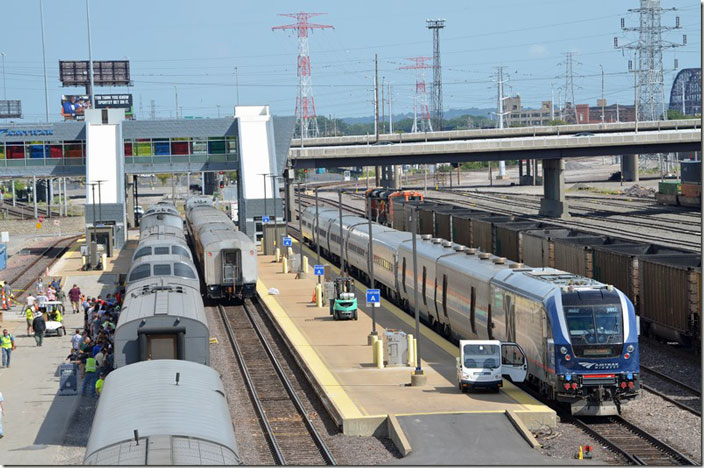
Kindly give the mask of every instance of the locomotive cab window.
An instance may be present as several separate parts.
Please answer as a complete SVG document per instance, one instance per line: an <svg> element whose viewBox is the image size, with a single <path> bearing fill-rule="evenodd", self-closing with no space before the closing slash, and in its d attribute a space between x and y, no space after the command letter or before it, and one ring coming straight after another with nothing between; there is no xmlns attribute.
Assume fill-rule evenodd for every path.
<svg viewBox="0 0 704 468"><path fill-rule="evenodd" d="M134 257L135 261L138 258L149 255L151 255L152 250L151 247L147 247L142 248L137 251Z"/></svg>
<svg viewBox="0 0 704 468"><path fill-rule="evenodd" d="M190 258L188 251L184 248L180 246L172 246L171 248L172 254L175 254Z"/></svg>
<svg viewBox="0 0 704 468"><path fill-rule="evenodd" d="M196 279L195 273L189 266L184 263L174 263L174 275L180 277L191 279Z"/></svg>
<svg viewBox="0 0 704 468"><path fill-rule="evenodd" d="M154 254L157 255L168 255L169 253L169 247L155 247L154 250Z"/></svg>
<svg viewBox="0 0 704 468"><path fill-rule="evenodd" d="M623 325L623 316L622 309L616 294L594 294L594 297L583 297L581 302L570 296L577 293L563 294L563 309L571 343L573 347L575 356L582 357L609 357L621 355L624 340Z"/></svg>
<svg viewBox="0 0 704 468"><path fill-rule="evenodd" d="M153 267L153 275L156 276L167 276L171 275L171 265L169 264L155 264Z"/></svg>

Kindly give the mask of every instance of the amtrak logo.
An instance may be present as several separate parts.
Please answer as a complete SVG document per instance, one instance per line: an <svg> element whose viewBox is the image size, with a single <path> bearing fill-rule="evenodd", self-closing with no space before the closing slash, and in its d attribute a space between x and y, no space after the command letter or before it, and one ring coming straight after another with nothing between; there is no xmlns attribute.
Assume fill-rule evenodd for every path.
<svg viewBox="0 0 704 468"><path fill-rule="evenodd" d="M605 363L583 362L578 362L579 365L587 369L614 369L618 368L618 363L614 362L610 363Z"/></svg>

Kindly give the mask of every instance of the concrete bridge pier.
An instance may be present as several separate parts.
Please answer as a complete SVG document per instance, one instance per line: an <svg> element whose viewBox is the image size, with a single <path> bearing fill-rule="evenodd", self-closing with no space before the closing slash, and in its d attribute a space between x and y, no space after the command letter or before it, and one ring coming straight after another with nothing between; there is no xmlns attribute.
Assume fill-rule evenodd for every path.
<svg viewBox="0 0 704 468"><path fill-rule="evenodd" d="M135 177L137 176L131 175L126 175L126 180L125 187L127 199L126 216L128 227L132 228L136 227L134 211L135 211L135 202L134 193Z"/></svg>
<svg viewBox="0 0 704 468"><path fill-rule="evenodd" d="M627 181L638 182L639 178L638 155L634 154L630 155L625 155L621 156L621 169L622 177L623 181Z"/></svg>
<svg viewBox="0 0 704 468"><path fill-rule="evenodd" d="M569 218L568 208L565 196L565 180L564 175L565 163L563 159L543 159L543 179L544 195L541 201L539 215L557 218Z"/></svg>

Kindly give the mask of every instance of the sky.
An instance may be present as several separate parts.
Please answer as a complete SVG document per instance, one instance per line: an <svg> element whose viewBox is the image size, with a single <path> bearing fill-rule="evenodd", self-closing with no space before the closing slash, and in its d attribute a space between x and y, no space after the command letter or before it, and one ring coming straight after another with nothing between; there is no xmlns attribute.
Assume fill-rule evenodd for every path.
<svg viewBox="0 0 704 468"><path fill-rule="evenodd" d="M212 117L231 115L238 98L241 105L269 105L274 115L293 115L298 91L296 67L299 43L294 31L271 29L275 26L291 24L296 20L278 14L302 11L324 13L309 20L313 23L332 25L334 29L313 29L308 39L313 92L317 114L341 118L373 115L374 56L378 55L379 81L385 84L385 101L390 95L393 114L413 113L416 70L400 69L411 64L410 57L433 57L432 34L425 22L427 18L447 20L440 36L444 109L496 107L497 100L496 67L504 66L506 94L521 96L524 107L539 108L541 100L564 99L566 52L573 53L575 101L595 105L602 92L601 68L604 72L604 95L609 103L633 104L633 74L628 72L628 54L614 48L614 36L624 45L637 39L637 33L620 31L620 18L625 18L626 26L638 26L638 15L627 10L639 6L638 0L527 0L357 1L129 0L90 0L93 60L131 60L132 87L96 88L96 94L132 92L137 119L150 119L152 100L157 118L175 118L177 94L180 116ZM25 122L45 121L45 104L39 0L4 0L2 6L3 26L0 30L0 52L5 54L4 80L7 99L21 99ZM82 94L81 88L63 88L59 80L58 60L88 60L86 0L43 0L50 121L60 120L61 94ZM673 25L678 14L682 29L666 33L663 38L679 44L686 33L688 45L663 52L666 97L675 76L674 58L681 68L701 67L701 29L700 2L691 0L662 0L662 8L678 8L663 15L662 25ZM424 70L429 91L433 70Z"/></svg>

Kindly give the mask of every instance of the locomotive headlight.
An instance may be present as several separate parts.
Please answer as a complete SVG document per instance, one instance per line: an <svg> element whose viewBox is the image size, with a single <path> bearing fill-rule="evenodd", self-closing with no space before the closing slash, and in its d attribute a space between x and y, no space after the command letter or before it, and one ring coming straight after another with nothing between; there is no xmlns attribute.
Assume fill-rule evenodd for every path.
<svg viewBox="0 0 704 468"><path fill-rule="evenodd" d="M563 355L567 353L568 350L567 349L565 346L562 346L560 349L560 351Z"/></svg>
<svg viewBox="0 0 704 468"><path fill-rule="evenodd" d="M634 346L632 345L628 345L626 349L627 349L627 352L632 353L634 350Z"/></svg>

